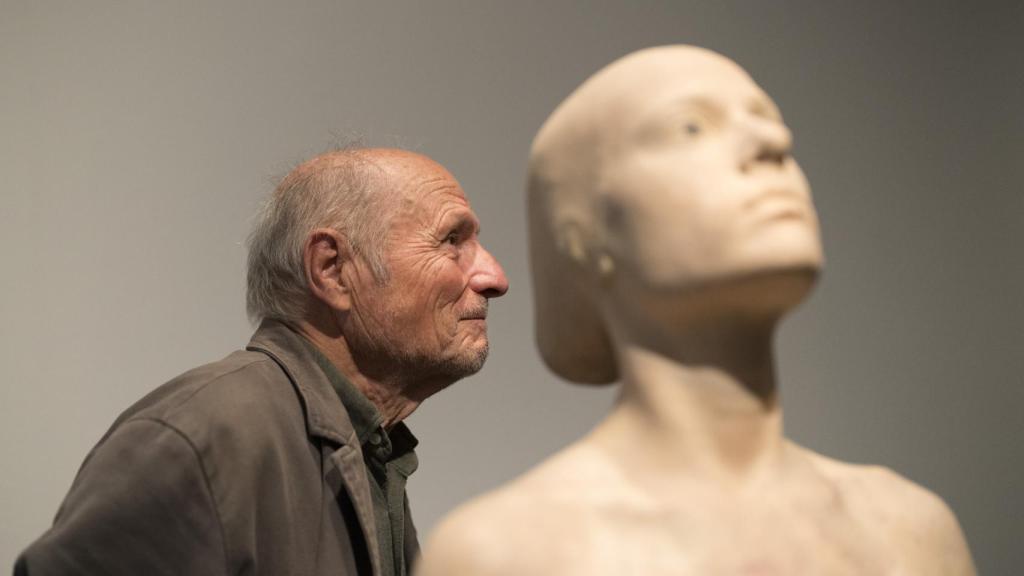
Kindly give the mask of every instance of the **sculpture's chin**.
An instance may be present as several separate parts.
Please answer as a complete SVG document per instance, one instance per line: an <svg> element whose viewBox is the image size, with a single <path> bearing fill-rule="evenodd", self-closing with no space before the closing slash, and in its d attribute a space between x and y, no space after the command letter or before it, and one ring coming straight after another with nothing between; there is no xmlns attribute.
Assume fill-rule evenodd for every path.
<svg viewBox="0 0 1024 576"><path fill-rule="evenodd" d="M801 304L813 289L820 274L820 264L805 261L786 265L766 266L720 274L695 281L673 285L645 286L634 284L631 289L620 291L615 297L618 303L610 307L620 307L651 322L686 325L697 319L713 321L717 318L737 319L747 317L759 323L777 320Z"/></svg>

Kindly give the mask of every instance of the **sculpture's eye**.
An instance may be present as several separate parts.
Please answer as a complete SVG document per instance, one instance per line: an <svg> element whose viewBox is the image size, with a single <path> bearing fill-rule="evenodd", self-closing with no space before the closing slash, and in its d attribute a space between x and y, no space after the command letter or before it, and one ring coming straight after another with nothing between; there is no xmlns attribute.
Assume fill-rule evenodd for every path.
<svg viewBox="0 0 1024 576"><path fill-rule="evenodd" d="M699 121L694 120L690 120L685 123L683 127L683 132L688 136L697 136L704 130Z"/></svg>

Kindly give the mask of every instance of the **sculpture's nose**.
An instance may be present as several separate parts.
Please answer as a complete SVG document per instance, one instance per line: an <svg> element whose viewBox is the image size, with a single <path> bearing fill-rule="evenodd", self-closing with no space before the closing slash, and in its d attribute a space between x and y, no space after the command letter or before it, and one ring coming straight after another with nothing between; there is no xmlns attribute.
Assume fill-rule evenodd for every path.
<svg viewBox="0 0 1024 576"><path fill-rule="evenodd" d="M756 166L782 166L785 161L790 158L792 147L792 135L789 129L780 121L757 117L751 117L747 127L747 140L742 160L741 169L745 172Z"/></svg>

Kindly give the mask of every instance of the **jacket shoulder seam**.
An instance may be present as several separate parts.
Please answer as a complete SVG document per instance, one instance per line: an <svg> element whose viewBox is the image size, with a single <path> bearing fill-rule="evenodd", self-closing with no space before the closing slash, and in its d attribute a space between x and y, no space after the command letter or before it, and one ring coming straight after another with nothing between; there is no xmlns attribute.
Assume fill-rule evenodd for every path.
<svg viewBox="0 0 1024 576"><path fill-rule="evenodd" d="M175 411L188 403L197 395L204 391L208 387L223 379L236 373L246 369L255 364L265 364L271 360L265 357L251 360L242 365L228 371L216 375L199 385L189 395L172 406ZM153 417L142 416L142 418L157 419ZM166 416L170 417L170 413Z"/></svg>
<svg viewBox="0 0 1024 576"><path fill-rule="evenodd" d="M187 445L195 458L207 492L210 499L210 504L217 522L221 537L224 562L225 574L230 574L229 563L228 541L221 513L218 507L211 482L205 465L197 447L189 436L171 423L155 417L141 416L127 420L124 424L129 424L133 422L151 422L163 427L180 437Z"/></svg>

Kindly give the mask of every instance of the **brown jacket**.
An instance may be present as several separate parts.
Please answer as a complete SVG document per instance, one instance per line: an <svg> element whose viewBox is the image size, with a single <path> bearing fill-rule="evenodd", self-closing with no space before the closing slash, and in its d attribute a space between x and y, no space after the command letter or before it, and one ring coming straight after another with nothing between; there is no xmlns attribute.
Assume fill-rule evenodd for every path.
<svg viewBox="0 0 1024 576"><path fill-rule="evenodd" d="M144 575L379 575L380 564L371 494L361 451L347 412L300 337L281 322L266 321L257 330L245 351L238 351L220 361L191 370L153 391L122 414L85 460L51 528L19 557L14 573L35 576L63 574ZM406 557L413 560L418 552L416 535L407 510Z"/></svg>

